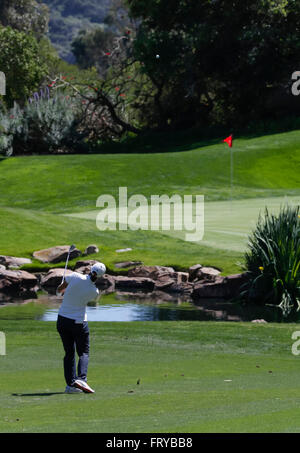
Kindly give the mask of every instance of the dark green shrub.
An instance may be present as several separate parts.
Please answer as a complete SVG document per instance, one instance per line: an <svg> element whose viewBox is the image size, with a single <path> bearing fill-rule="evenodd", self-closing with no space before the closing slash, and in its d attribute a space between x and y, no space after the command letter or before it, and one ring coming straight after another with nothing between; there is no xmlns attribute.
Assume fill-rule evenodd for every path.
<svg viewBox="0 0 300 453"><path fill-rule="evenodd" d="M267 207L263 218L260 214L256 228L249 238L248 249L245 255L246 264L245 269L249 274L249 281L246 285L242 294L245 298L247 302L252 302L258 304L272 304L279 305L287 315L292 309L298 309L300 304L300 225L299 206L293 207L287 205L282 207L278 215L269 214Z"/></svg>

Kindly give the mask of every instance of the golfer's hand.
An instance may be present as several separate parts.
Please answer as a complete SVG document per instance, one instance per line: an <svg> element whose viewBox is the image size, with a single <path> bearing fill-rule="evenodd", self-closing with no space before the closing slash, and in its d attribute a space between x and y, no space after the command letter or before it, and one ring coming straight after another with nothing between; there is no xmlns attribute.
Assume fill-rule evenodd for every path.
<svg viewBox="0 0 300 453"><path fill-rule="evenodd" d="M68 285L66 281L65 281L59 286L58 287L56 291L56 294L57 296L64 295L66 288Z"/></svg>

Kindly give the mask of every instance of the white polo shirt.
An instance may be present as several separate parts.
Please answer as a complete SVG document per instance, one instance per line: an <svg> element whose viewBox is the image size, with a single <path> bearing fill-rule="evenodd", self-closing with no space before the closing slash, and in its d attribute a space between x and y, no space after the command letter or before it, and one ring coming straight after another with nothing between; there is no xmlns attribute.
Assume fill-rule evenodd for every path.
<svg viewBox="0 0 300 453"><path fill-rule="evenodd" d="M65 291L62 303L59 310L59 315L72 319L76 321L76 323L82 323L83 321L87 321L86 308L87 303L93 300L99 295L99 291L91 280L89 276L73 272L72 274L68 275L65 279L68 285Z"/></svg>

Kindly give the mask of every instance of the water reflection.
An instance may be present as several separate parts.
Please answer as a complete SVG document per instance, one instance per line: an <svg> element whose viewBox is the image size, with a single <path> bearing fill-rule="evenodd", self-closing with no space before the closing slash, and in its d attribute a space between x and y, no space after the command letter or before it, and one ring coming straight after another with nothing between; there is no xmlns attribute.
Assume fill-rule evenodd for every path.
<svg viewBox="0 0 300 453"><path fill-rule="evenodd" d="M120 322L137 321L211 321L252 321L256 319L263 319L268 322L300 322L300 313L292 313L288 318L284 318L280 308L273 306L262 307L258 306L245 306L213 299L202 300L196 305L189 301L167 295L154 299L142 293L121 293L102 295L99 304L92 303L87 306L87 316L89 321L116 321ZM22 302L15 300L11 303L0 306L0 319L35 319L45 321L56 321L61 299L47 294L39 294L38 299L31 299Z"/></svg>

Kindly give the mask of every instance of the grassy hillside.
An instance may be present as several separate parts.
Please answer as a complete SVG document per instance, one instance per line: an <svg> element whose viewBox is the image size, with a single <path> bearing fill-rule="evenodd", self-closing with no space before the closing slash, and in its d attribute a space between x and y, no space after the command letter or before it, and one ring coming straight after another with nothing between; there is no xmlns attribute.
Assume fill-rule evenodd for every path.
<svg viewBox="0 0 300 453"><path fill-rule="evenodd" d="M159 153L151 154L78 155L70 156L41 156L15 157L0 160L1 177L0 182L0 206L10 206L61 213L83 211L96 208L96 200L102 194L110 194L117 196L119 187L126 186L128 190L128 196L138 193L148 197L152 194L204 194L207 201L228 200L230 196L230 152L227 146L223 143L215 145L200 147L182 152ZM236 140L233 148L234 158L234 184L233 199L239 199L255 197L280 196L298 194L300 190L300 132L296 131L247 140L245 139Z"/></svg>
<svg viewBox="0 0 300 453"><path fill-rule="evenodd" d="M230 187L230 151L223 143L206 146L186 146L189 150L178 152L159 152L152 154L124 154L14 157L0 160L0 213L0 254L31 256L34 250L52 246L74 243L83 250L90 243L96 243L101 251L95 258L102 259L110 267L121 260L139 260L147 264L175 265L179 269L197 263L219 267L224 275L240 271L248 233L255 226L259 212L266 205L276 209L286 200L296 204L300 203L300 132L290 132L261 138L236 140L233 148L234 162L234 181L232 193ZM103 194L113 194L118 204L118 187L128 187L128 196L140 194L149 198L154 194L205 195L205 236L199 243L185 242L182 232L146 231L98 231L96 224L96 199ZM132 251L120 254L116 250L130 247ZM232 194L233 202L228 202Z"/></svg>

